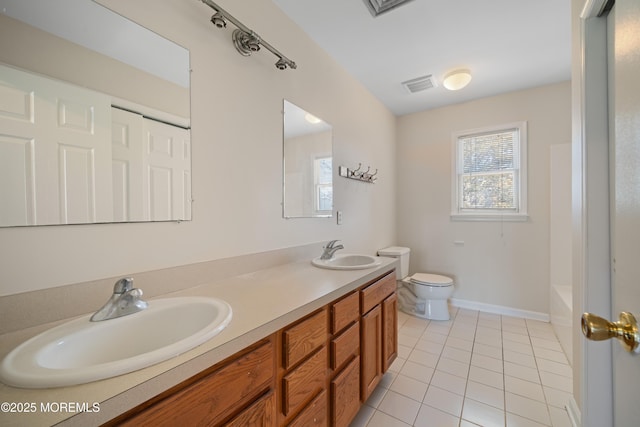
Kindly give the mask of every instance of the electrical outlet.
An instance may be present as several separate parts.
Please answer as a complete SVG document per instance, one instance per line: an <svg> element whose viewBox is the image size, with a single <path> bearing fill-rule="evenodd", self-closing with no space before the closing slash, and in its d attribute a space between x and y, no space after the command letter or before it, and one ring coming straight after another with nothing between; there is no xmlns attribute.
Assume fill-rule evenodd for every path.
<svg viewBox="0 0 640 427"><path fill-rule="evenodd" d="M341 211L337 211L337 224L340 225L342 224L343 220L343 212Z"/></svg>

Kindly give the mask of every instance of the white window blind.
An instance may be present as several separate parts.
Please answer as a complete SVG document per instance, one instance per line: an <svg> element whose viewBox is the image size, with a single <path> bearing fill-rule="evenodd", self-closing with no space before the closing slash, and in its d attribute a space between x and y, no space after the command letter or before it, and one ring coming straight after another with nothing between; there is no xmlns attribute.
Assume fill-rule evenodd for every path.
<svg viewBox="0 0 640 427"><path fill-rule="evenodd" d="M455 189L452 196L452 216L459 216L453 219L493 219L497 217L504 218L504 215L526 215L525 189L523 185L526 181L526 123L520 123L489 128L455 133L453 138L455 162L454 173Z"/></svg>

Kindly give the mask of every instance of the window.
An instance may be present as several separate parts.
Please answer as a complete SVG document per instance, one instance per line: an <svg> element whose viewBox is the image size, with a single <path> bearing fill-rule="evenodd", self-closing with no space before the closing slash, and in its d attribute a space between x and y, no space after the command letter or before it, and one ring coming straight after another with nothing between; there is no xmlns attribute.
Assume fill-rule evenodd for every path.
<svg viewBox="0 0 640 427"><path fill-rule="evenodd" d="M452 139L454 164L453 169L452 220L504 220L523 221L527 220L526 197L527 182L526 165L526 154L527 150L526 139L526 121L510 124L454 133Z"/></svg>
<svg viewBox="0 0 640 427"><path fill-rule="evenodd" d="M315 159L314 164L315 206L315 211L319 214L331 214L333 207L332 200L333 202L332 193L333 188L332 183L332 157L321 157Z"/></svg>

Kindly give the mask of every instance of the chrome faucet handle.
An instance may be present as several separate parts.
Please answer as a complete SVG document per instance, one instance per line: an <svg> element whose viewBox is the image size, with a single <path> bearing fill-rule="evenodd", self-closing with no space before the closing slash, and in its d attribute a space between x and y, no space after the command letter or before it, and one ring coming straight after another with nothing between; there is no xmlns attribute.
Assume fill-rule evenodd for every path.
<svg viewBox="0 0 640 427"><path fill-rule="evenodd" d="M132 290L133 288L133 278L131 277L126 277L119 280L115 283L113 293L116 294L123 294Z"/></svg>
<svg viewBox="0 0 640 427"><path fill-rule="evenodd" d="M91 316L90 321L96 322L115 318L128 315L148 308L148 303L141 299L144 291L133 287L133 278L127 277L118 280L114 286L113 293L105 305Z"/></svg>
<svg viewBox="0 0 640 427"><path fill-rule="evenodd" d="M341 240L330 240L325 247L327 249L333 249L335 244Z"/></svg>

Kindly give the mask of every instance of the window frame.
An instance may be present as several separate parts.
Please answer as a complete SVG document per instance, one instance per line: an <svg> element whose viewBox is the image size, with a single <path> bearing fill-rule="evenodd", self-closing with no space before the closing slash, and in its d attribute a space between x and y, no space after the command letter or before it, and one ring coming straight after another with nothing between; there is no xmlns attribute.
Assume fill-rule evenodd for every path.
<svg viewBox="0 0 640 427"><path fill-rule="evenodd" d="M333 160L332 155L320 155L313 158L314 181L314 212L316 216L331 216L333 211L333 197L332 200L332 205L331 209L324 210L320 209L321 190L325 188L329 188L333 189ZM320 163L328 158L331 162L332 173L331 176L331 181L327 182L320 182Z"/></svg>
<svg viewBox="0 0 640 427"><path fill-rule="evenodd" d="M456 221L528 221L527 190L528 186L527 179L527 121L522 121L452 132L451 142L452 152L452 163L451 220ZM475 209L461 208L461 175L463 156L462 157L460 139L471 136L510 131L508 130L518 130L518 142L514 144L514 154L518 153L514 160L519 163L514 169L515 174L514 179L514 187L516 203L516 209Z"/></svg>

